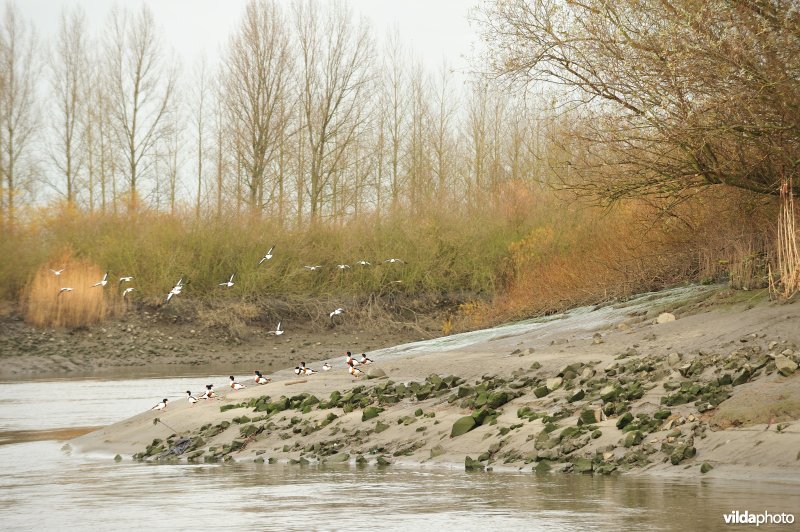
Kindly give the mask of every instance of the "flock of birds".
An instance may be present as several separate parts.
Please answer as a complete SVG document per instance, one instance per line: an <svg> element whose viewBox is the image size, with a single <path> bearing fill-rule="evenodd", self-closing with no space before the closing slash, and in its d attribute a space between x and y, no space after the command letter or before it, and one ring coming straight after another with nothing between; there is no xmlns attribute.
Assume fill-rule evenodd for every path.
<svg viewBox="0 0 800 532"><path fill-rule="evenodd" d="M369 364L375 362L363 352L360 360L356 360L349 350L345 356L346 358L345 363L348 368L348 373L356 379L360 378L364 372L356 366ZM219 398L213 390L213 384L207 384L205 392L199 398L192 394L190 390L186 391L188 402L193 405L202 400L218 399ZM294 369L295 375L303 375L310 376L319 372L306 365L303 360ZM260 370L255 370L254 375L254 382L258 385L264 385L272 382L272 379L262 374ZM237 381L232 374L229 378L229 387L235 391L246 388L245 385ZM168 398L164 398L150 410L163 411L167 406ZM322 367L322 371L329 371L333 368L329 363L325 362Z"/></svg>
<svg viewBox="0 0 800 532"><path fill-rule="evenodd" d="M187 283L182 276L165 297L164 304L169 303L174 296L180 295ZM273 258L273 253L276 246L274 244L259 261L259 266ZM228 280L217 284L218 286L229 289L234 286L234 278L236 274L232 273ZM90 287L105 287L109 282L109 272L106 272L102 279ZM330 312L329 316L331 320L345 312L344 308L339 307ZM121 287L123 283L133 282L134 276L123 276L119 278L118 285ZM402 264L406 263L402 259L394 258L389 258L382 262L389 264ZM322 269L323 265L307 265L303 268L309 271L318 271ZM61 287L58 292L58 297L65 293L74 291L74 287ZM122 297L126 299L126 296L136 289L133 287L126 287L122 292ZM373 265L370 262L362 259L355 263L362 267L368 267ZM281 328L281 323L279 323L275 331L269 333L279 336L284 332ZM49 269L58 279L66 268L58 270ZM344 270L351 269L350 264L337 264L338 270ZM391 283L403 283L398 280Z"/></svg>
<svg viewBox="0 0 800 532"><path fill-rule="evenodd" d="M348 373L356 379L361 377L364 372L356 366L374 362L363 353L360 360L356 360L348 350L345 362L348 368ZM186 391L189 403L195 404L200 400L205 400L217 398L213 390L213 384L208 384L204 393L198 399L190 391ZM164 304L170 303L172 298L181 294L187 283L182 276L165 297ZM316 370L306 366L304 361L294 368L295 374L308 376L316 374ZM270 383L271 379L263 375L260 371L256 369L254 378L255 384L262 385ZM105 287L109 284L109 276L110 272L106 272L101 280L93 284L90 288ZM259 261L258 266L272 259L274 255L275 245L273 245ZM237 381L234 376L230 376L229 386L235 391L246 387ZM235 272L227 280L217 285L227 289L234 287ZM123 283L129 283L134 280L134 276L123 276L118 279L117 287L122 287ZM345 308L339 307L329 313L329 317L332 321L335 317L345 313ZM151 409L153 410L165 410L169 399L165 398ZM268 333L277 336L285 334L280 321L275 330ZM383 263L392 264L405 264L403 260L396 258L388 258ZM323 265L307 265L303 268L309 271L318 271L322 269ZM73 291L74 287L61 287L58 292L58 296ZM369 267L373 265L367 260L360 260L355 263L361 267ZM59 280L66 267L58 270L49 269ZM123 298L136 289L133 287L125 287L121 294ZM352 269L349 264L336 264L337 269L342 270ZM322 365L322 371L329 371L333 368L327 362ZM392 281L397 284L403 281Z"/></svg>

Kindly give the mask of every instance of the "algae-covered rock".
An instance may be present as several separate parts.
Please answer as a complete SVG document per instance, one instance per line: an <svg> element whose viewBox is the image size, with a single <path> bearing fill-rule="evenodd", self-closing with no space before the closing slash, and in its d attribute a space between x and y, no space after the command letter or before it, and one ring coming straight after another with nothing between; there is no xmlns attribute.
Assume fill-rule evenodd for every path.
<svg viewBox="0 0 800 532"><path fill-rule="evenodd" d="M750 380L752 373L749 368L744 368L733 378L732 385L737 386L744 384Z"/></svg>
<svg viewBox="0 0 800 532"><path fill-rule="evenodd" d="M492 408L485 407L472 413L472 417L474 418L477 425L483 425L492 418L496 418L496 413Z"/></svg>
<svg viewBox="0 0 800 532"><path fill-rule="evenodd" d="M671 411L668 409L660 409L654 413L653 416L654 418L659 420L663 420L667 418L671 415Z"/></svg>
<svg viewBox="0 0 800 532"><path fill-rule="evenodd" d="M597 421L596 417L595 410L589 409L583 409L579 415L577 424L580 426L581 425L593 424Z"/></svg>
<svg viewBox="0 0 800 532"><path fill-rule="evenodd" d="M600 390L600 396L603 401L607 403L615 401L619 394L621 390L613 385L607 385Z"/></svg>
<svg viewBox="0 0 800 532"><path fill-rule="evenodd" d="M319 403L320 401L317 397L313 395L310 395L302 401L300 405L301 408L314 405Z"/></svg>
<svg viewBox="0 0 800 532"><path fill-rule="evenodd" d="M534 389L534 394L537 398L541 398L544 397L550 393L550 390L546 387L548 386L540 386Z"/></svg>
<svg viewBox="0 0 800 532"><path fill-rule="evenodd" d="M587 458L581 458L579 457L572 460L573 467L573 471L580 473L591 473L593 469L593 461Z"/></svg>
<svg viewBox="0 0 800 532"><path fill-rule="evenodd" d="M543 461L539 461L534 469L535 473L545 473L550 471L552 467L551 466L550 461L546 460L541 460Z"/></svg>
<svg viewBox="0 0 800 532"><path fill-rule="evenodd" d="M387 466L391 464L391 462L383 456L382 455L377 457L376 464L379 466L383 466L381 467Z"/></svg>
<svg viewBox="0 0 800 532"><path fill-rule="evenodd" d="M472 416L464 416L455 422L452 427L450 437L456 437L466 433L475 428L477 425L475 418Z"/></svg>
<svg viewBox="0 0 800 532"><path fill-rule="evenodd" d="M622 429L628 425L633 421L633 416L631 412L627 412L617 419L616 426L618 429Z"/></svg>
<svg viewBox="0 0 800 532"><path fill-rule="evenodd" d="M362 421L367 421L376 417L384 410L379 407L368 407L363 410L362 415Z"/></svg>
<svg viewBox="0 0 800 532"><path fill-rule="evenodd" d="M714 467L709 464L710 463L704 462L701 466L700 470L702 474L704 474L712 470L713 468Z"/></svg>
<svg viewBox="0 0 800 532"><path fill-rule="evenodd" d="M115 455L114 460L115 462L119 462L122 461L122 456L120 454L116 454L118 455Z"/></svg>
<svg viewBox="0 0 800 532"><path fill-rule="evenodd" d="M476 460L466 455L465 460L465 471L485 471L485 466L478 460Z"/></svg>
<svg viewBox="0 0 800 532"><path fill-rule="evenodd" d="M458 387L457 396L459 398L464 398L475 394L475 389L472 387L465 385L463 385Z"/></svg>
<svg viewBox="0 0 800 532"><path fill-rule="evenodd" d="M488 397L486 404L490 408L498 408L513 399L513 396L507 392L503 391L491 393Z"/></svg>
<svg viewBox="0 0 800 532"><path fill-rule="evenodd" d="M632 431L627 434L624 439L623 442L624 447L629 447L640 444L643 439L643 434L639 431Z"/></svg>
<svg viewBox="0 0 800 532"><path fill-rule="evenodd" d="M577 391L568 398L568 402L572 403L581 400L585 397L585 391L582 389L578 389Z"/></svg>

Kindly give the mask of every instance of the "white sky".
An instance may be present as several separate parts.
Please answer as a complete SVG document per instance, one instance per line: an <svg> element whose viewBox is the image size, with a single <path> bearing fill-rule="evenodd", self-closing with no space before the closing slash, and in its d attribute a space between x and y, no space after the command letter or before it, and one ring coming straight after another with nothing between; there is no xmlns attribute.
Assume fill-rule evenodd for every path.
<svg viewBox="0 0 800 532"><path fill-rule="evenodd" d="M118 2L107 0L15 0L25 17L33 22L41 38L49 39L57 32L61 8L80 4L87 14L92 29L99 30L114 4L135 6L143 2L149 5L164 32L165 40L181 55L185 67L190 67L203 50L209 57L215 57L219 48L225 41L241 15L247 0L129 0ZM444 57L452 69L460 71L467 69L467 59L471 53L472 44L477 40L477 35L467 18L471 8L479 4L481 0L348 0L354 12L363 14L370 22L377 37L396 25L406 46L423 59L431 72L438 69Z"/></svg>

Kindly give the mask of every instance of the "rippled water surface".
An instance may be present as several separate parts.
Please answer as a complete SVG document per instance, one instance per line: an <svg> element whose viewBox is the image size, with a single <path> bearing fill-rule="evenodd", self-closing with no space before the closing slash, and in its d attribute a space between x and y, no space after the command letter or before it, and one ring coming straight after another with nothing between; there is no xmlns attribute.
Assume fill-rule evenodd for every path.
<svg viewBox="0 0 800 532"><path fill-rule="evenodd" d="M569 475L499 474L469 474L457 471L334 467L320 468L274 465L155 465L92 459L63 453L58 442L46 441L0 446L0 461L5 467L0 479L0 520L5 530L30 529L64 530L131 529L186 530L202 527L234 527L238 530L429 530L439 528L449 530L722 530L722 513L737 509L785 511L798 503L798 493L793 487L769 484L705 482L686 483L636 478Z"/></svg>

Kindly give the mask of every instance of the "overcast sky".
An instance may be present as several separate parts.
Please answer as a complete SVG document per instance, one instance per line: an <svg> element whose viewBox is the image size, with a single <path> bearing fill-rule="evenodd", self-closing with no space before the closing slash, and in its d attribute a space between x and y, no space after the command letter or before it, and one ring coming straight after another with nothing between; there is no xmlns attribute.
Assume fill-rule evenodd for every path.
<svg viewBox="0 0 800 532"><path fill-rule="evenodd" d="M375 35L382 35L396 24L406 45L422 57L431 70L438 69L444 56L451 67L462 72L467 66L466 58L470 55L473 42L477 41L475 31L468 19L469 10L479 4L481 0L348 0L355 12L361 13L371 21ZM248 0L126 0L118 5L135 6L142 2L150 6L157 22L163 29L167 40L182 57L185 65L191 65L202 51L213 58L225 41L241 15ZM101 26L115 2L108 0L16 0L17 5L28 19L32 20L41 38L48 39L56 33L61 9L66 6L81 5L87 13L92 28L97 29Z"/></svg>

